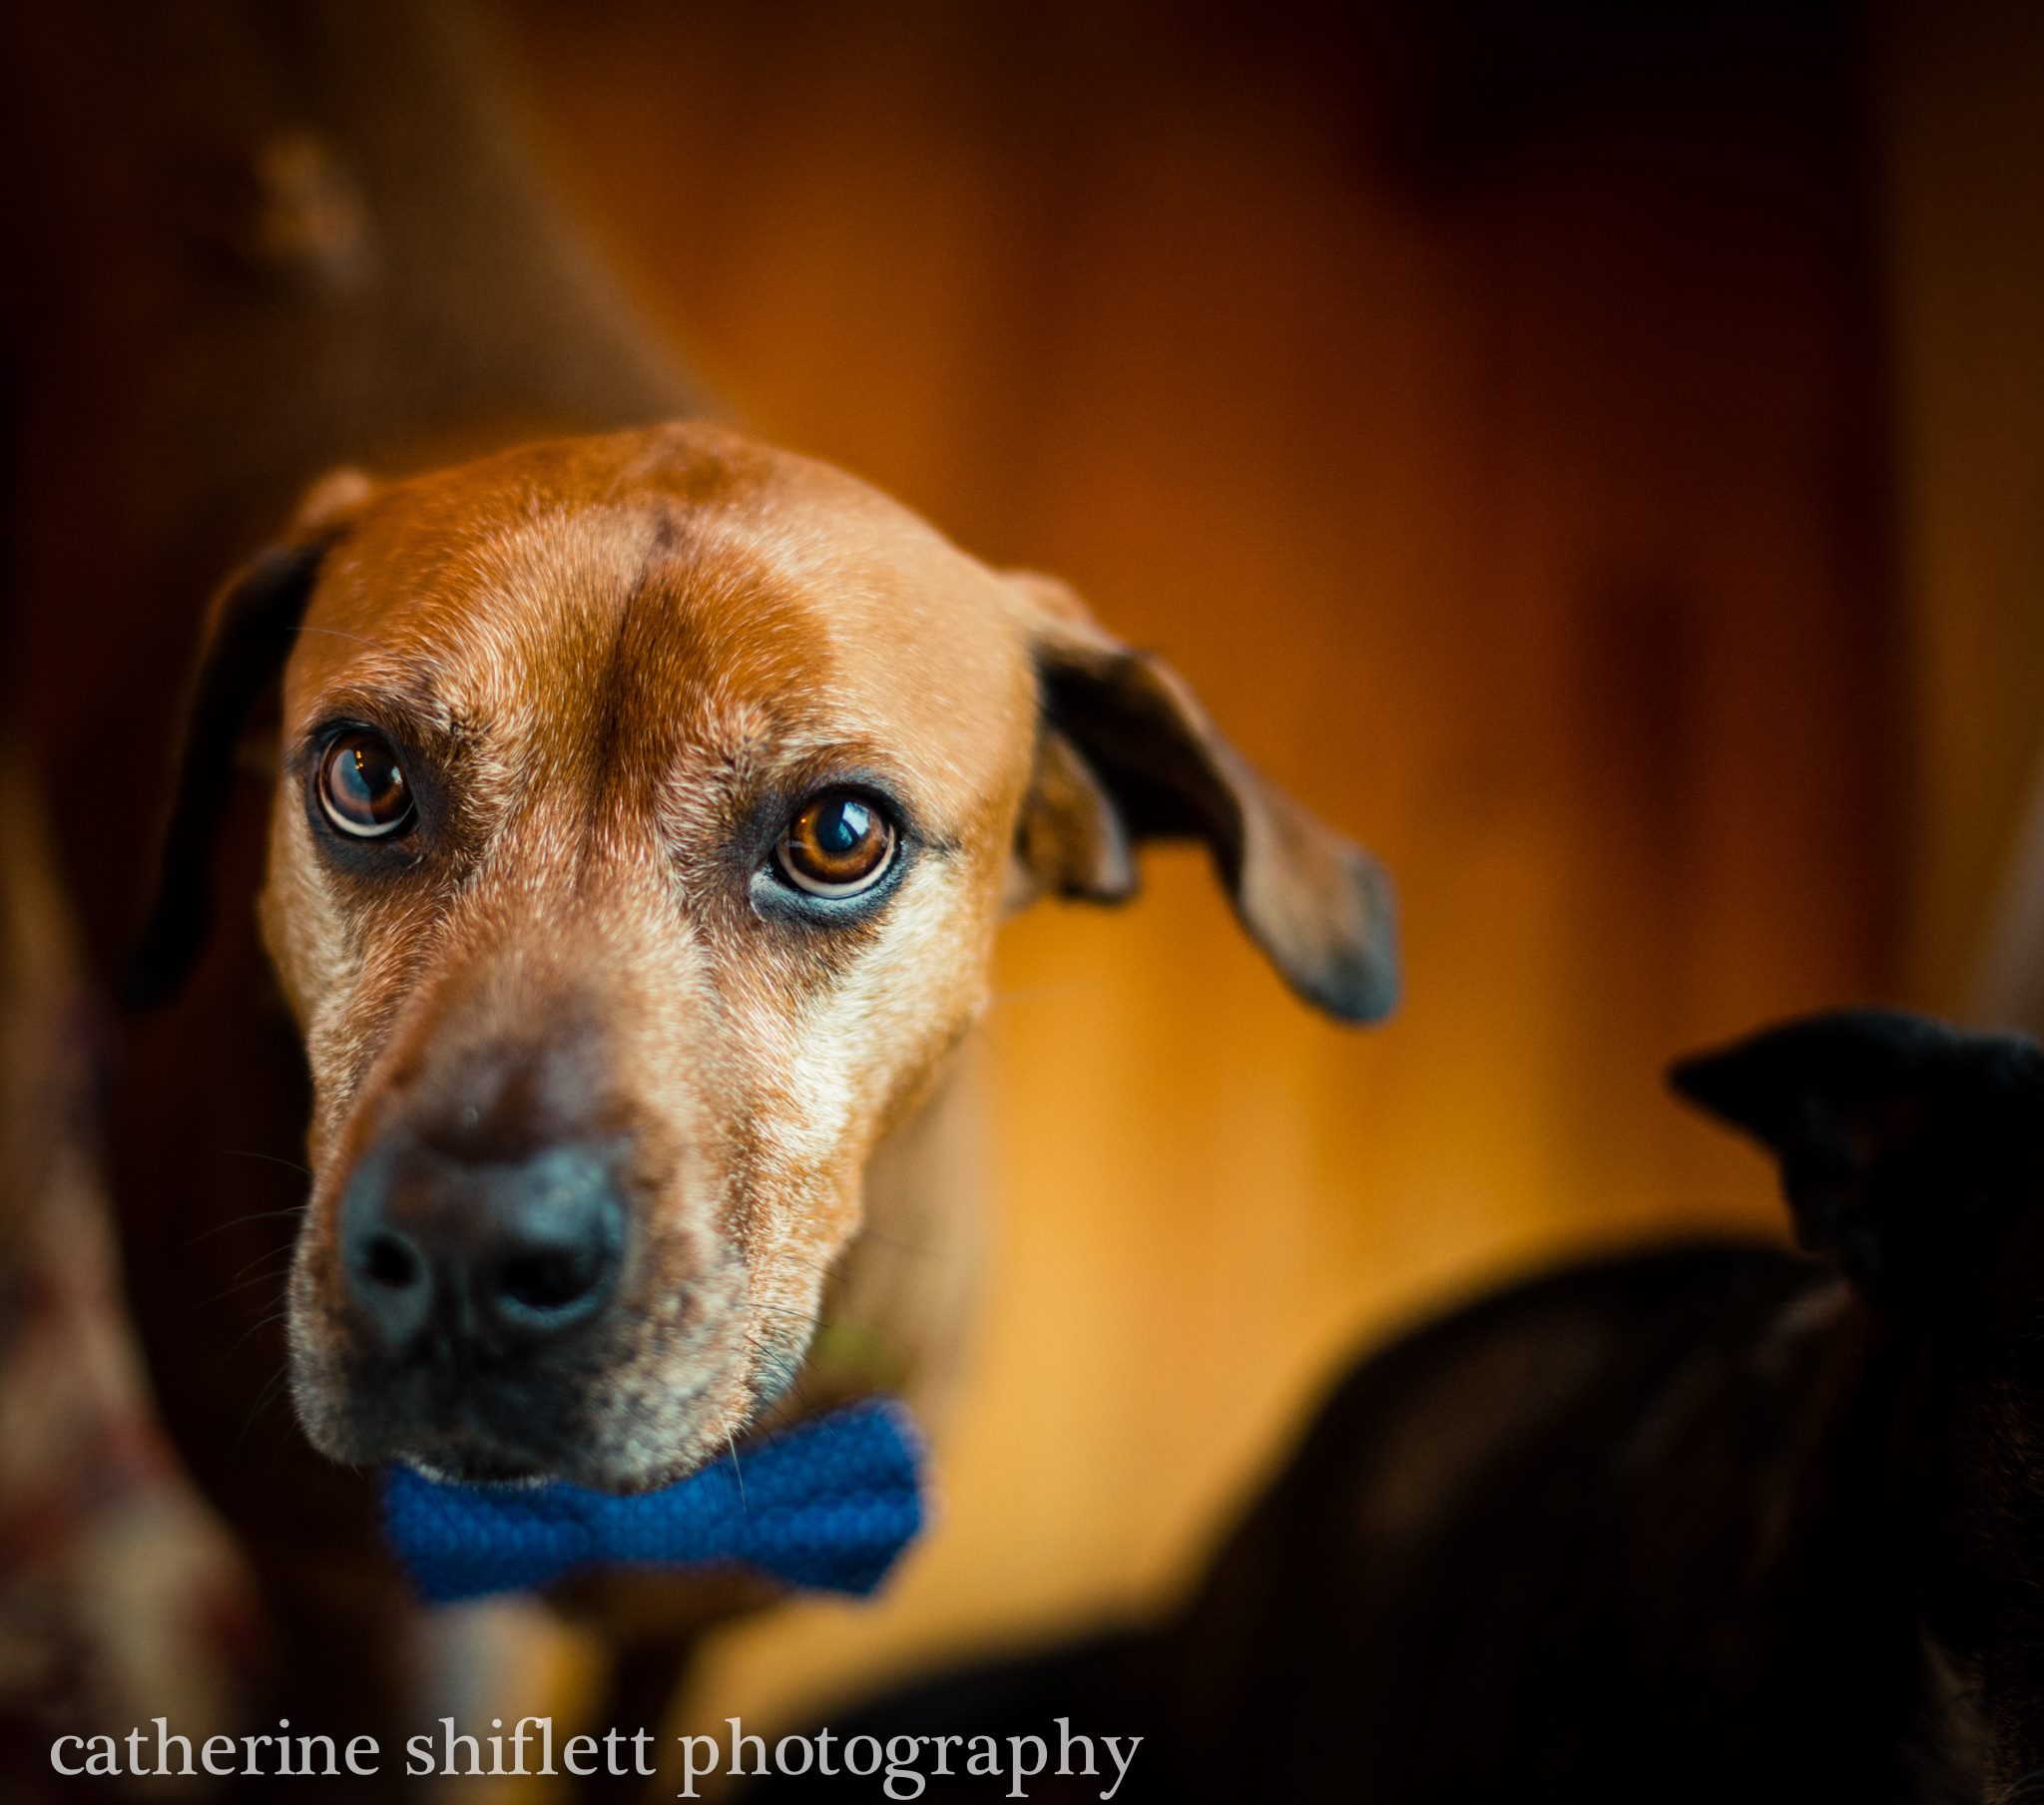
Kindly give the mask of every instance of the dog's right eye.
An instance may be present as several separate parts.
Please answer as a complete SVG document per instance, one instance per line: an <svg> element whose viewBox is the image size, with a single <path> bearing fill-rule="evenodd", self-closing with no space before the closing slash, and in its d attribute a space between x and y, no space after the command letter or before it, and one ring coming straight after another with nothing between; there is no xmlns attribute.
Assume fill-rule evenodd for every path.
<svg viewBox="0 0 2044 1805"><path fill-rule="evenodd" d="M850 790L831 790L812 798L789 823L774 850L774 863L785 882L806 895L824 900L845 900L871 890L892 866L898 838L894 824L875 803Z"/></svg>
<svg viewBox="0 0 2044 1805"><path fill-rule="evenodd" d="M395 750L380 735L360 728L339 734L324 751L318 773L317 792L322 812L337 831L356 839L379 839L397 834L410 824L415 812L410 790Z"/></svg>

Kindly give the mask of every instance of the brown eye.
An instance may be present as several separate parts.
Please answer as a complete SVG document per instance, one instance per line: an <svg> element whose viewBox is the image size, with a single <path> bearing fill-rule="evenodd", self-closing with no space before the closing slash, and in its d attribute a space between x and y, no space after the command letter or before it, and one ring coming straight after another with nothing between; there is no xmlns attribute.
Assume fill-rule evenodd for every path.
<svg viewBox="0 0 2044 1805"><path fill-rule="evenodd" d="M876 805L855 794L839 791L814 797L791 820L774 850L775 863L786 881L804 893L823 899L840 899L860 894L873 886L891 865L896 845L895 828Z"/></svg>
<svg viewBox="0 0 2044 1805"><path fill-rule="evenodd" d="M352 838L373 839L394 835L410 823L414 812L409 788L394 749L378 734L357 728L338 735L324 752L318 774L318 797L325 816L338 831Z"/></svg>

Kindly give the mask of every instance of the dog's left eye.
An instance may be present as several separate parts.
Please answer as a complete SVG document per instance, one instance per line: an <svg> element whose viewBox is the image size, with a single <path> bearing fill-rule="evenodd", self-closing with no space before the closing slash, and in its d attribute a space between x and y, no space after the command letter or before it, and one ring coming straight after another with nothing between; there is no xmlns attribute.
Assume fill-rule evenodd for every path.
<svg viewBox="0 0 2044 1805"><path fill-rule="evenodd" d="M775 867L788 884L808 895L831 900L856 896L876 884L893 863L897 839L895 828L877 804L853 792L830 791L809 800L790 821L773 850Z"/></svg>
<svg viewBox="0 0 2044 1805"><path fill-rule="evenodd" d="M343 834L356 839L378 839L396 835L410 824L415 811L405 774L393 747L378 734L359 728L334 738L321 759L317 785L319 802L328 821Z"/></svg>

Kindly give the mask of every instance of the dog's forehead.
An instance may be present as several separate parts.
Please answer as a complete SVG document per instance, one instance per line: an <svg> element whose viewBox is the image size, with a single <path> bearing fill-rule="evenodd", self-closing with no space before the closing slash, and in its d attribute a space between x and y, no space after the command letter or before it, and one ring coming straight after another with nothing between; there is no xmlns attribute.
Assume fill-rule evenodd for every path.
<svg viewBox="0 0 2044 1805"><path fill-rule="evenodd" d="M1026 746L1034 694L1015 596L1000 579L904 510L838 471L693 427L538 447L404 484L380 494L328 557L287 673L287 704L303 721L334 691L382 690L415 698L441 716L513 741L536 743L567 719L620 721L656 756L769 737L796 751L839 743L895 747L933 782L1001 780L1011 773L981 769L1005 748Z"/></svg>

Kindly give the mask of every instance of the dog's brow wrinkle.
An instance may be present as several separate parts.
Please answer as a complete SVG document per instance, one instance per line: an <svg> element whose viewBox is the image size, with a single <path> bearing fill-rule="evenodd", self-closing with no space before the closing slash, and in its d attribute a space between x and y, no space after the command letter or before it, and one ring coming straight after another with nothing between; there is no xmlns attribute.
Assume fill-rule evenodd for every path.
<svg viewBox="0 0 2044 1805"><path fill-rule="evenodd" d="M596 686L596 713L590 729L591 751L589 807L584 829L585 858L594 842L624 731L626 674L629 642L634 610L648 583L653 553L649 556L620 606L605 667Z"/></svg>

